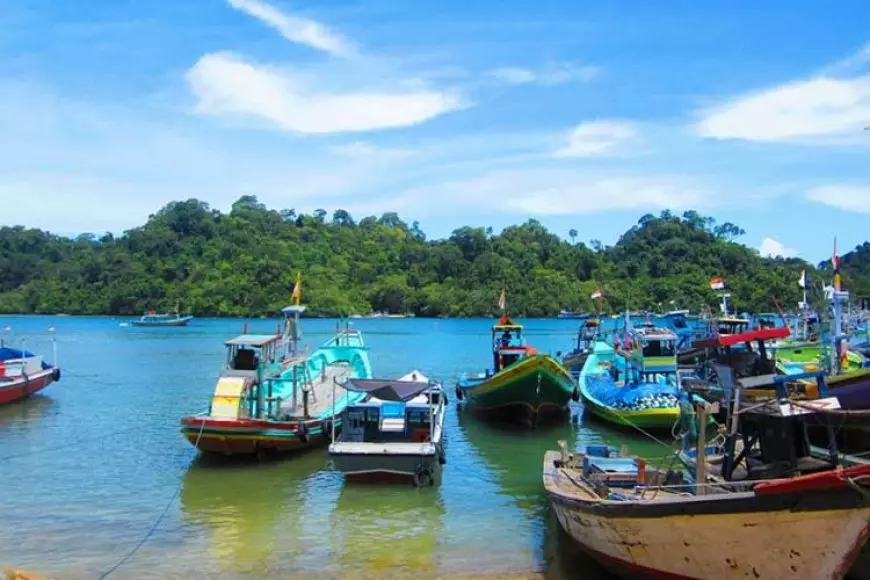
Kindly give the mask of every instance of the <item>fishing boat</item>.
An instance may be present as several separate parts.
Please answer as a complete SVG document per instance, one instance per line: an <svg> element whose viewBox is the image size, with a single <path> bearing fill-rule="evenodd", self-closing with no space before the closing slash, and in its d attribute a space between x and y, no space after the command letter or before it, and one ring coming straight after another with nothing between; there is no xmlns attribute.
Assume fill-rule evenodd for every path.
<svg viewBox="0 0 870 580"><path fill-rule="evenodd" d="M167 313L162 313L158 314L155 310L150 310L145 313L138 319L131 322L134 327L178 327L187 326L194 317L191 315L183 315L177 310Z"/></svg>
<svg viewBox="0 0 870 580"><path fill-rule="evenodd" d="M341 323L335 335L310 354L299 351L301 333L299 317L306 307L296 304L282 309L283 328L274 334L258 335L245 333L225 343L227 354L226 368L217 380L209 411L181 418L181 430L186 439L203 452L222 454L255 454L259 456L272 452L294 451L325 443L330 439L334 427L340 428L341 414L346 406L362 399L366 394L346 391L334 396L333 381L343 382L350 378L371 378L371 371L367 349L359 331Z"/></svg>
<svg viewBox="0 0 870 580"><path fill-rule="evenodd" d="M577 400L579 395L570 372L551 356L539 353L534 347L526 345L522 335L524 328L503 314L492 328L492 347L493 367L482 373L461 375L456 388L456 398L478 413L493 418L512 421L517 420L534 426L541 420L564 414L571 400Z"/></svg>
<svg viewBox="0 0 870 580"><path fill-rule="evenodd" d="M670 429L676 422L679 416L678 390L676 380L677 361L676 356L676 334L665 328L647 325L628 330L622 344L617 337L615 341L616 348L603 340L596 341L579 377L578 385L583 407L596 417L622 427L638 427L644 429Z"/></svg>
<svg viewBox="0 0 870 580"><path fill-rule="evenodd" d="M593 315L591 313L581 312L576 312L570 311L563 309L557 314L557 318L562 319L577 319L584 320L589 318Z"/></svg>
<svg viewBox="0 0 870 580"><path fill-rule="evenodd" d="M870 530L870 465L750 482L687 483L680 472L649 467L643 459L619 455L605 446L587 446L580 452L570 453L562 440L558 450L544 454L543 483L553 514L576 545L604 566L623 577L633 577L704 580L708 579L785 578L799 580L842 579L856 558Z"/></svg>
<svg viewBox="0 0 870 580"><path fill-rule="evenodd" d="M60 380L61 372L57 364L57 342L52 333L53 359L51 364L44 361L43 356L32 353L24 348L14 348L6 344L5 340L0 336L0 405L11 404L25 399L43 390L52 383Z"/></svg>
<svg viewBox="0 0 870 580"><path fill-rule="evenodd" d="M579 375L583 368L588 357L592 352L594 345L600 334L600 320L597 318L589 318L579 328L574 348L562 357L562 365L569 370L572 374Z"/></svg>
<svg viewBox="0 0 870 580"><path fill-rule="evenodd" d="M366 396L364 400L346 406L342 415L342 429L329 446L329 452L335 466L348 480L378 482L382 481L411 482L418 487L434 485L440 478L440 466L446 461L443 443L443 428L446 400L439 384L431 381L419 371L415 370L395 380L349 379L341 385L347 392Z"/></svg>

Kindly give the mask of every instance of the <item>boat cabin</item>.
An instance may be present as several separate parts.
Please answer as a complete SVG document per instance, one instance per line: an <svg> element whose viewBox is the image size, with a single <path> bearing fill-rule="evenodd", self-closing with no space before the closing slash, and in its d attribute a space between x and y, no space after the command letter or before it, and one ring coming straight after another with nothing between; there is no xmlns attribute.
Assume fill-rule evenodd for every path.
<svg viewBox="0 0 870 580"><path fill-rule="evenodd" d="M411 442L417 443L429 441L434 427L435 415L438 409L443 403L439 385L430 381L359 379L348 379L343 386L349 391L369 393L365 401L347 406L343 414L341 441L346 442L372 443Z"/></svg>
<svg viewBox="0 0 870 580"><path fill-rule="evenodd" d="M633 369L642 374L675 373L677 368L677 335L671 330L651 325L644 325L633 330L631 336L636 348L631 358Z"/></svg>
<svg viewBox="0 0 870 580"><path fill-rule="evenodd" d="M226 366L228 373L237 376L256 376L261 365L271 365L277 361L277 348L281 337L277 335L265 335L243 334L225 343L227 350Z"/></svg>
<svg viewBox="0 0 870 580"><path fill-rule="evenodd" d="M492 327L493 369L493 374L501 371L529 354L533 354L534 350L527 347L522 337L523 327L513 321L506 315L502 315L497 324Z"/></svg>

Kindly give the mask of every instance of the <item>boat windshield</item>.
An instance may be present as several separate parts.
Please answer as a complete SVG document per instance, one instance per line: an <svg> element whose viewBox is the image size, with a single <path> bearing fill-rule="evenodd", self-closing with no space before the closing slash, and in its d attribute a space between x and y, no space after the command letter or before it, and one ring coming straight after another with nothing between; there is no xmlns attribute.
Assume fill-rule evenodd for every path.
<svg viewBox="0 0 870 580"><path fill-rule="evenodd" d="M676 355L676 346L675 341L668 339L666 340L649 340L643 347L643 357L670 357Z"/></svg>

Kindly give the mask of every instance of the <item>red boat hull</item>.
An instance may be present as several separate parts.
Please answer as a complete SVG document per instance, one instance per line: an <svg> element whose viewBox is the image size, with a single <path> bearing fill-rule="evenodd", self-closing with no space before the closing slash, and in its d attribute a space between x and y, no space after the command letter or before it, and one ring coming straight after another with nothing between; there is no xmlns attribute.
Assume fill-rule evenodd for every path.
<svg viewBox="0 0 870 580"><path fill-rule="evenodd" d="M188 416L181 420L183 436L193 445L202 452L226 455L252 455L264 452L290 452L328 443L331 436L331 427L328 421L305 421L304 426L298 421L279 422L250 419L229 420L195 416Z"/></svg>
<svg viewBox="0 0 870 580"><path fill-rule="evenodd" d="M30 376L26 379L17 377L13 380L0 380L0 405L5 405L21 401L42 390L55 381L56 369L50 368Z"/></svg>

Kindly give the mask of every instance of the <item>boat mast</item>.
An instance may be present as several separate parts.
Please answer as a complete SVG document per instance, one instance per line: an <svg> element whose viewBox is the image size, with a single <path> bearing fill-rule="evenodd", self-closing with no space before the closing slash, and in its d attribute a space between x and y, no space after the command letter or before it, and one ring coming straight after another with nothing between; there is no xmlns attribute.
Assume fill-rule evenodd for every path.
<svg viewBox="0 0 870 580"><path fill-rule="evenodd" d="M841 350L844 345L844 341L848 340L848 335L844 332L843 323L843 304L849 300L850 293L841 289L841 279L839 267L839 257L836 250L836 237L834 244L834 253L832 261L833 267L833 284L828 291L829 299L832 303L833 317L831 324L832 337L831 335L833 351L831 357L831 374L838 374L842 371L841 356Z"/></svg>

